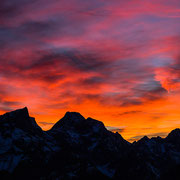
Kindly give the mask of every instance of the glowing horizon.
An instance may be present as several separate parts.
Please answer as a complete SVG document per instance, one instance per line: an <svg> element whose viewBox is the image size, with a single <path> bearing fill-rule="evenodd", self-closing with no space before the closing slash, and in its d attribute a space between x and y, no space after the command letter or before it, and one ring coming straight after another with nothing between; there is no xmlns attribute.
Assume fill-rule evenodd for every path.
<svg viewBox="0 0 180 180"><path fill-rule="evenodd" d="M176 0L140 0L130 1L114 0L110 1L98 0L87 1L79 0L60 1L54 0L39 0L35 1L17 0L13 1L3 0L0 4L0 45L1 49L0 66L0 114L26 106L28 107L31 115L35 117L38 124L44 129L48 129L64 115L66 111L75 111L81 113L85 118L90 117L102 121L105 125L118 130L125 139L137 139L144 135L154 136L159 135L163 137L173 129L180 127L180 37L180 2Z"/></svg>

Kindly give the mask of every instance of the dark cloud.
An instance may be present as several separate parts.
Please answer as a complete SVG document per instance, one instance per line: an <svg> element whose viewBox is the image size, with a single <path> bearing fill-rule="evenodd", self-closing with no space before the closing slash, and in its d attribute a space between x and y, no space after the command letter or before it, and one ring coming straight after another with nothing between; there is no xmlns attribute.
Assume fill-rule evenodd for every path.
<svg viewBox="0 0 180 180"><path fill-rule="evenodd" d="M56 23L52 21L29 21L24 23L19 27L17 28L19 29L15 29L21 33L23 33L30 36L32 38L37 38L51 36L56 32L58 27Z"/></svg>
<svg viewBox="0 0 180 180"><path fill-rule="evenodd" d="M29 70L38 69L40 70L44 68L53 67L56 69L57 68L64 68L71 67L80 71L86 71L84 72L94 71L94 72L103 70L104 67L107 67L110 62L105 62L101 59L104 57L99 57L96 55L89 54L81 52L76 51L64 51L63 53L63 49L59 49L60 52L54 52L54 50L50 51L40 51L35 53L35 59L31 62L28 64L23 64L23 65L19 63L12 65L14 66L20 70Z"/></svg>
<svg viewBox="0 0 180 180"><path fill-rule="evenodd" d="M3 111L8 112L9 111L13 111L15 109L11 107L6 107L2 106L2 108L0 105L0 110Z"/></svg>
<svg viewBox="0 0 180 180"><path fill-rule="evenodd" d="M28 79L29 78L36 80L41 81L48 83L55 83L60 80L62 80L66 77L65 75L61 75L60 73L60 75L55 73L56 74L51 73L53 74L49 73L49 75L46 71L46 73L40 72L42 73L31 74L33 75L28 75Z"/></svg>
<svg viewBox="0 0 180 180"><path fill-rule="evenodd" d="M92 99L96 100L101 98L101 95L99 94L81 94L80 96L82 101L87 99L91 100L89 99L93 100Z"/></svg>
<svg viewBox="0 0 180 180"><path fill-rule="evenodd" d="M12 106L22 104L20 102L14 101L1 101L0 103L4 105L5 106Z"/></svg>
<svg viewBox="0 0 180 180"><path fill-rule="evenodd" d="M80 109L82 104L84 110L89 109L89 105L86 100L91 103L95 102L95 106L100 106L105 111L109 111L111 117L109 121L114 121L112 112L117 108L122 108L119 112L125 111L118 116L128 115L133 117L137 112L142 118L146 115L137 109L143 106L145 113L150 104L160 101L167 107L174 106L175 99L179 99L180 60L179 55L179 19L173 16L177 16L177 11L178 5L174 2L169 5L160 3L148 2L148 6L144 1L137 2L115 1L99 1L95 0L87 1L79 0L75 1L71 0L0 0L0 47L1 51L0 62L0 97L2 109L7 110L13 107L19 106L18 100L30 105L37 112L44 107L47 111L54 109L58 112L65 108L67 111L71 106ZM157 114L150 114L148 117L155 121L160 121L162 116ZM176 90L177 98L170 94L170 89ZM93 107L91 110L95 115L99 110ZM169 115L172 108L167 109ZM170 100L167 105L166 97ZM161 111L159 107L157 111Z"/></svg>
<svg viewBox="0 0 180 180"><path fill-rule="evenodd" d="M166 94L167 96L168 91L167 93L167 90L166 90L160 86L156 88L148 91L147 89L144 93L143 92L144 98L146 101L153 101L163 98Z"/></svg>
<svg viewBox="0 0 180 180"><path fill-rule="evenodd" d="M45 125L54 125L56 123L46 122L38 122L39 124L47 126Z"/></svg>
<svg viewBox="0 0 180 180"><path fill-rule="evenodd" d="M140 100L135 100L132 98L133 99L128 98L130 99L123 99L121 104L120 105L120 106L124 107L131 106L135 106L133 105L137 106L135 105L140 105L144 103L139 99Z"/></svg>
<svg viewBox="0 0 180 180"><path fill-rule="evenodd" d="M161 116L152 116L150 117L154 120L157 120L161 118Z"/></svg>
<svg viewBox="0 0 180 180"><path fill-rule="evenodd" d="M67 102L59 102L55 103L51 103L50 105L45 105L44 107L48 109L63 109L67 108L68 104ZM61 94L61 97L63 97L63 94ZM68 97L69 97L69 96L68 95Z"/></svg>
<svg viewBox="0 0 180 180"><path fill-rule="evenodd" d="M104 83L106 81L105 78L100 77L96 76L88 78L85 79L82 79L80 83L81 83L81 84L86 86L87 85L94 85Z"/></svg>
<svg viewBox="0 0 180 180"><path fill-rule="evenodd" d="M75 52L76 51L68 52L70 51L64 53L67 58L68 63L75 68L80 69L78 70L89 72L94 71L94 72L103 70L105 68L110 64L112 63L110 62L103 61L106 59L101 59L105 57L102 57L97 54L91 53Z"/></svg>
<svg viewBox="0 0 180 180"><path fill-rule="evenodd" d="M21 105L21 102L15 101L8 101L3 99L5 98L1 97L0 98L0 110L3 111L12 111L13 109L13 107L18 107L16 106Z"/></svg>
<svg viewBox="0 0 180 180"><path fill-rule="evenodd" d="M124 115L133 114L142 113L142 111L128 111L124 112L117 115L123 116Z"/></svg>
<svg viewBox="0 0 180 180"><path fill-rule="evenodd" d="M108 66L109 63L101 61L100 58L96 60L96 56L91 56L91 57L87 54L69 51L71 55L67 55L67 52L56 53L52 51L48 52L42 52L36 52L33 56L35 57L34 58L31 62L27 63L23 63L16 61L11 61L5 60L0 62L1 72L2 75L6 77L13 78L25 78L42 81L55 83L57 80L61 80L65 78L67 74L74 70L79 72L80 74L82 71L87 72L95 72L99 71L100 73L103 72L104 68ZM106 79L99 77L89 77L91 78L86 78L77 83L85 86L98 84L102 83ZM9 69L9 71L6 70Z"/></svg>
<svg viewBox="0 0 180 180"><path fill-rule="evenodd" d="M108 61L102 56L92 53L87 53L79 51L59 49L45 51L38 51L33 54L34 59L33 59L27 63L23 63L15 61L8 63L8 61L4 61L0 62L2 69L1 74L8 78L22 79L26 79L36 81L41 81L47 83L55 83L58 81L62 81L74 74L93 73L99 75L93 75L89 77L83 77L79 79L72 82L70 81L63 83L61 87L66 87L66 90L71 89L84 88L93 89L99 88L100 92L98 93L85 93L83 92L79 93L73 92L73 101L79 104L83 102L84 100L89 99L89 100L94 99L98 100L101 104L106 105L112 105L125 107L132 106L136 106L144 104L149 101L154 101L162 98L166 95L167 91L158 83L153 78L153 74L150 74L143 70L143 66L139 65L134 68L134 62L132 65L130 61L119 61L114 64L114 61ZM103 91L103 86L105 86L108 85L121 88L122 85L128 91L124 94L111 92L105 93ZM130 83L132 77L136 79L138 78L142 83ZM132 96L128 96L130 91L133 92ZM132 69L134 69L133 75L132 73ZM120 79L118 75L122 75ZM118 70L116 69L118 66Z"/></svg>
<svg viewBox="0 0 180 180"><path fill-rule="evenodd" d="M125 131L125 128L123 127L116 127L110 126L106 126L106 127L109 131L121 133Z"/></svg>
<svg viewBox="0 0 180 180"><path fill-rule="evenodd" d="M12 0L14 1L10 0L1 0L0 3L0 22L1 22L0 24L2 24L6 26L10 26L8 25L14 22L12 21L20 17L25 14L24 10L26 7L27 6L36 2L40 0Z"/></svg>
<svg viewBox="0 0 180 180"><path fill-rule="evenodd" d="M18 14L19 13L19 9L15 1L14 2L7 0L1 0L0 3L0 20L3 24L6 20L6 19L14 16Z"/></svg>

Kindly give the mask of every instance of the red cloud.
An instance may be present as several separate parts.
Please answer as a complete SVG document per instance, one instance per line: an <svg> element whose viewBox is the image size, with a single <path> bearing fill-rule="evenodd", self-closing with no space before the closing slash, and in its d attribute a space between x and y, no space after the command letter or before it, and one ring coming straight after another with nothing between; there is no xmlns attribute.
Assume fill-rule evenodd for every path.
<svg viewBox="0 0 180 180"><path fill-rule="evenodd" d="M179 28L180 24L179 19L179 0L167 1L149 1L105 1L101 0L95 1L85 1L81 0L73 1L54 1L44 0L32 1L17 0L13 1L7 0L0 1L0 46L1 50L0 65L0 109L2 112L24 106L29 106L32 113L37 116L40 122L48 122L50 118L54 118L54 121L67 110L79 111L98 119L103 120L108 126L126 126L125 134L127 138L138 135L134 130L143 129L145 125L152 127L149 133L154 133L153 128L158 132L158 127L166 126L165 131L169 131L171 127L176 125L179 121L178 101L180 84L179 65ZM121 118L121 114L127 112L142 112L137 114L135 113L128 113ZM168 121L167 118L174 119L174 124ZM162 113L166 111L166 116ZM173 92L168 94L166 91ZM134 132L129 134L128 131ZM115 118L114 115L119 114Z"/></svg>

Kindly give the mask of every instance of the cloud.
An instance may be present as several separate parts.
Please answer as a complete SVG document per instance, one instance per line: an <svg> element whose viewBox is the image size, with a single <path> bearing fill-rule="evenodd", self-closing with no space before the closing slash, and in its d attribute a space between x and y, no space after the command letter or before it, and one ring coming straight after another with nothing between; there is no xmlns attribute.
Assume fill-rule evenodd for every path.
<svg viewBox="0 0 180 180"><path fill-rule="evenodd" d="M13 109L14 108L22 104L20 103L22 102L16 101L10 101L3 98L3 96L1 96L0 99L0 111L12 111Z"/></svg>
<svg viewBox="0 0 180 180"><path fill-rule="evenodd" d="M146 134L146 136L149 136L147 137L151 138L159 136L163 138L164 138L169 134L166 132L157 132L159 133L154 133ZM135 136L129 139L128 140L128 141L133 142L133 141L137 141L145 136L145 135L138 135L140 136Z"/></svg>
<svg viewBox="0 0 180 180"><path fill-rule="evenodd" d="M179 91L180 89L180 60L179 55L170 66L166 67L157 68L156 71L156 79L161 82L162 87L168 91L168 92Z"/></svg>
<svg viewBox="0 0 180 180"><path fill-rule="evenodd" d="M38 122L39 125L45 130L47 130L51 128L55 123L47 122L45 122L41 121L43 122Z"/></svg>
<svg viewBox="0 0 180 180"><path fill-rule="evenodd" d="M119 114L120 116L132 114L141 113L143 111L126 111L128 112L124 112Z"/></svg>
<svg viewBox="0 0 180 180"><path fill-rule="evenodd" d="M97 116L108 124L114 124L121 127L121 123L129 129L129 125L136 122L136 126L144 126L141 124L146 123L153 126L155 122L157 126L164 123L167 118L172 118L178 121L179 117L178 105L179 93L180 88L179 81L179 69L180 65L179 54L179 45L180 41L179 30L180 23L179 18L179 1L175 0L165 2L161 0L156 1L141 1L137 2L127 1L106 1L96 0L88 1L78 0L74 1L39 0L2 0L0 3L0 45L1 50L0 63L0 89L1 110L3 111L24 105L28 105L34 114L42 114L37 117L39 122L45 122L44 112L49 117L57 118L56 115L68 110L83 111L84 114ZM150 111L161 114L165 112L166 116L153 115Z"/></svg>
<svg viewBox="0 0 180 180"><path fill-rule="evenodd" d="M54 125L56 123L44 122L39 122L39 124L46 125Z"/></svg>
<svg viewBox="0 0 180 180"><path fill-rule="evenodd" d="M110 126L106 126L106 127L109 131L121 133L124 131L125 131L125 127L116 127Z"/></svg>
<svg viewBox="0 0 180 180"><path fill-rule="evenodd" d="M2 0L0 3L0 8L1 6L0 11L0 15L1 19L0 17L1 23L2 23L7 20L7 18L13 17L13 15L17 15L18 12L17 7L16 5L12 3L8 4L6 0Z"/></svg>

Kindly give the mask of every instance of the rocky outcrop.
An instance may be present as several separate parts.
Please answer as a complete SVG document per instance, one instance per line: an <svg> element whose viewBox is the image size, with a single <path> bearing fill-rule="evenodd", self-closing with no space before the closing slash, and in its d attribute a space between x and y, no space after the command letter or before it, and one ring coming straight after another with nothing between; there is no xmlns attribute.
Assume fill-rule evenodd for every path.
<svg viewBox="0 0 180 180"><path fill-rule="evenodd" d="M64 180L73 179L85 179L89 180L93 178L119 180L130 180L134 179L141 180L162 180L171 179L175 180L180 178L180 129L175 129L165 138L151 138L145 137L138 141L131 144L125 140L123 138L119 133L114 133L107 130L102 122L89 118L85 119L81 114L74 112L67 112L64 117L57 122L49 131L43 131L36 123L34 118L30 117L27 108L23 108L0 116L0 179L32 179L50 179Z"/></svg>

